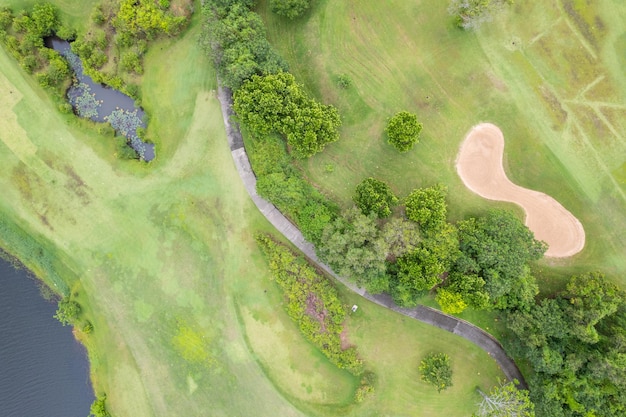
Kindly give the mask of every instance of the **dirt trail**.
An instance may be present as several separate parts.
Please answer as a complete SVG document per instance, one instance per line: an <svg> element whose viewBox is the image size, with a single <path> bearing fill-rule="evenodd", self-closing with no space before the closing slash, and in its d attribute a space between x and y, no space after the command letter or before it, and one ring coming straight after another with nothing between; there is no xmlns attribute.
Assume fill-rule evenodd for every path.
<svg viewBox="0 0 626 417"><path fill-rule="evenodd" d="M511 182L504 171L503 166L504 137L500 129L495 125L488 123L482 123L472 128L461 146L456 166L457 171L466 186L474 192L484 198L515 203L522 207L526 214L526 224L538 240L545 241L549 246L546 256L553 257L566 257L574 255L583 249L585 242L585 233L582 225L578 219L553 198L546 194L521 187Z"/></svg>

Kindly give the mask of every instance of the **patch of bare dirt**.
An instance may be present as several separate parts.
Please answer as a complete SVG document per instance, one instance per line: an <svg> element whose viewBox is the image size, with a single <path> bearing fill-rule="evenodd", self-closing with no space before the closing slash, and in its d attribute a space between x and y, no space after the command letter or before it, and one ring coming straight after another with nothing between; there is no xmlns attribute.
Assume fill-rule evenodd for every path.
<svg viewBox="0 0 626 417"><path fill-rule="evenodd" d="M557 201L546 194L521 187L511 182L504 171L503 166L504 137L500 129L495 125L488 123L482 123L472 128L462 144L456 163L457 172L466 186L475 193L487 199L516 203L523 208L526 214L525 223L534 234L536 239L546 242L549 246L545 256L554 257L566 257L574 255L583 249L585 242L585 233L582 225L578 219L574 216Z"/></svg>

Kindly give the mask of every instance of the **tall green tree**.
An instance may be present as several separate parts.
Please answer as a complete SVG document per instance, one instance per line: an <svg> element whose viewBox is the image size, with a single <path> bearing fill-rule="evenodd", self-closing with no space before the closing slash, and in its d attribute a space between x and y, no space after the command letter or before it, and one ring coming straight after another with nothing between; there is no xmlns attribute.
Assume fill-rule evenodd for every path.
<svg viewBox="0 0 626 417"><path fill-rule="evenodd" d="M363 214L368 215L374 213L380 218L388 217L391 213L391 208L398 202L398 198L394 194L389 185L382 181L371 177L364 180L356 186L355 192L353 199L357 206Z"/></svg>
<svg viewBox="0 0 626 417"><path fill-rule="evenodd" d="M421 123L419 123L415 114L404 111L400 111L390 118L386 125L385 132L387 135L389 143L401 152L408 152L418 140L423 127Z"/></svg>
<svg viewBox="0 0 626 417"><path fill-rule="evenodd" d="M458 223L460 256L456 261L452 270L463 275L477 275L485 281L485 289L493 303L493 307L498 309L517 308L523 308L531 305L538 290L536 283L530 272L529 263L541 258L547 249L547 245L535 239L533 233L518 219L510 212L502 210L493 210L483 217L465 220Z"/></svg>
<svg viewBox="0 0 626 417"><path fill-rule="evenodd" d="M254 75L237 90L234 95L234 108L244 124L255 134L261 136L274 132L278 132L285 137L293 155L299 158L305 158L323 150L326 145L337 140L339 136L338 129L341 123L337 109L332 106L323 105L308 97L301 85L297 84L292 74L281 72L262 76Z"/></svg>
<svg viewBox="0 0 626 417"><path fill-rule="evenodd" d="M406 211L407 218L419 224L423 231L435 231L444 225L446 220L447 206L445 199L447 192L447 187L441 184L430 187L417 189L411 192L405 201Z"/></svg>

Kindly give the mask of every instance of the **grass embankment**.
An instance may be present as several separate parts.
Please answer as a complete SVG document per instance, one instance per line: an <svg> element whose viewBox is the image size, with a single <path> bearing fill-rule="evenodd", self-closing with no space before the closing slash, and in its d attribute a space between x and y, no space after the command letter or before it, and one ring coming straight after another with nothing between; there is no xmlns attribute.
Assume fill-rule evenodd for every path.
<svg viewBox="0 0 626 417"><path fill-rule="evenodd" d="M349 337L378 376L375 397L357 407L350 404L358 380L331 364L303 338L281 307L280 290L269 280L267 268L253 239L254 232L270 229L249 199L236 172L226 143L219 104L214 96L214 75L196 42L199 26L197 18L181 40L160 40L146 57L143 102L153 116L150 128L160 139L159 158L149 165L115 159L108 138L98 135L89 124L58 113L51 99L0 49L0 144L0 216L7 225L0 236L0 245L15 255L52 285L60 278L82 306L83 316L94 324L93 334L80 336L88 348L96 390L107 393L107 405L115 416L212 415L297 416L303 411L309 415L419 415L429 416L470 414L478 398L473 388L493 385L500 372L486 353L460 338L391 313L342 290L345 301L361 305L348 324ZM418 360L431 351L444 351L452 357L455 374L453 388L442 395L419 381ZM64 13L75 8L68 2L58 2Z"/></svg>
<svg viewBox="0 0 626 417"><path fill-rule="evenodd" d="M625 285L626 259L622 256L626 241L622 230L626 230L626 189L624 177L626 86L620 49L624 45L623 18L626 14L626 6L607 0L588 5L581 1L551 2L544 6L520 3L474 33L455 29L453 19L446 11L447 2L368 2L356 4L323 0L303 19L291 23L270 13L265 0L258 7L267 23L270 40L290 64L292 71L321 101L337 105L344 120L340 140L303 165L311 180L345 205L349 205L355 186L369 175L388 182L400 196L405 196L414 188L442 182L449 186L449 212L452 220L482 213L489 207L505 205L487 201L471 193L458 178L454 166L460 143L472 126L484 120L497 124L505 134L505 169L511 181L552 196L574 214L584 225L588 242L583 252L573 258L543 261L537 274L547 290L573 273L594 269L604 270L609 277ZM401 109L416 112L424 127L419 145L403 155L387 144L383 134L386 119ZM339 87L338 76L347 74L353 83L347 90Z"/></svg>

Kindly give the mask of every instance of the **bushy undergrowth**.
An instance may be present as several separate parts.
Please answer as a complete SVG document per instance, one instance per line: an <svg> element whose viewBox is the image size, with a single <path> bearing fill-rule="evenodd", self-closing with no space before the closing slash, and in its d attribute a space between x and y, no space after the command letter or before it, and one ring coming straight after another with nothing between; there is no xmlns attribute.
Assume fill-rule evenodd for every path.
<svg viewBox="0 0 626 417"><path fill-rule="evenodd" d="M338 210L335 204L331 202L314 187L304 179L300 171L292 166L291 159L286 150L283 142L275 136L268 136L255 140L248 152L257 180L257 193L275 204L279 210L297 224L305 238L316 245L320 244L324 227L336 217Z"/></svg>
<svg viewBox="0 0 626 417"><path fill-rule="evenodd" d="M297 322L302 333L313 343L335 364L340 368L345 369L355 375L363 374L364 368L363 361L359 358L355 346L343 349L340 336L343 330L343 323L346 317L346 308L341 302L336 290L325 277L321 275L305 261L304 257L298 257L290 250L276 242L266 235L258 235L256 239L263 252L269 260L270 270L274 279L283 290L285 295L287 312L292 319Z"/></svg>

